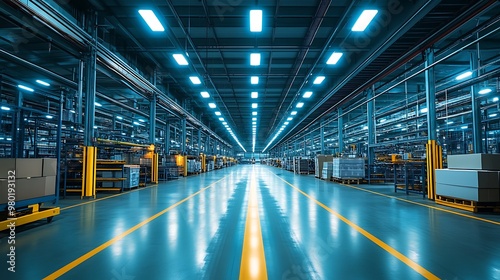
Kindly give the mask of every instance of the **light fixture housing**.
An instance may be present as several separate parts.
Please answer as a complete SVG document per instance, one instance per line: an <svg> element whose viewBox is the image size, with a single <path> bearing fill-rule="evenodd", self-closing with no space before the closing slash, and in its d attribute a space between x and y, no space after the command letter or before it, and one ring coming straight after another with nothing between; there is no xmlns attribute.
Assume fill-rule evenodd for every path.
<svg viewBox="0 0 500 280"><path fill-rule="evenodd" d="M303 102L299 102L298 104L297 102L296 108L301 108L305 105L304 104Z"/></svg>
<svg viewBox="0 0 500 280"><path fill-rule="evenodd" d="M292 111L291 114L292 116L297 115L297 111Z"/></svg>
<svg viewBox="0 0 500 280"><path fill-rule="evenodd" d="M256 99L254 98L258 98L258 92L251 92L251 98Z"/></svg>
<svg viewBox="0 0 500 280"><path fill-rule="evenodd" d="M44 86L49 87L50 85L50 84L44 81L40 80L36 80L37 83Z"/></svg>
<svg viewBox="0 0 500 280"><path fill-rule="evenodd" d="M216 116L221 116L221 112L217 111L215 113Z"/></svg>
<svg viewBox="0 0 500 280"><path fill-rule="evenodd" d="M252 76L251 79L251 84L258 84L259 82L259 77L257 76Z"/></svg>
<svg viewBox="0 0 500 280"><path fill-rule="evenodd" d="M153 32L161 32L165 31L165 30L158 18L152 10L139 10L138 12Z"/></svg>
<svg viewBox="0 0 500 280"><path fill-rule="evenodd" d="M5 106L1 106L0 109L4 111L10 111L10 108Z"/></svg>
<svg viewBox="0 0 500 280"><path fill-rule="evenodd" d="M333 52L327 61L328 66L329 65L333 65L337 64L340 59L343 55L343 53L339 52Z"/></svg>
<svg viewBox="0 0 500 280"><path fill-rule="evenodd" d="M94 102L95 106L100 107L102 107L102 104L98 103L99 102Z"/></svg>
<svg viewBox="0 0 500 280"><path fill-rule="evenodd" d="M319 85L320 84L325 80L325 76L318 76L318 78L317 76L313 82L313 84Z"/></svg>
<svg viewBox="0 0 500 280"><path fill-rule="evenodd" d="M307 91L303 94L303 98L310 98L312 96L313 92L311 91Z"/></svg>
<svg viewBox="0 0 500 280"><path fill-rule="evenodd" d="M259 53L251 53L250 56L250 65L253 66L259 66L260 64L261 58L261 54Z"/></svg>
<svg viewBox="0 0 500 280"><path fill-rule="evenodd" d="M499 98L497 97L495 97L491 100L494 102L498 102L499 100Z"/></svg>
<svg viewBox="0 0 500 280"><path fill-rule="evenodd" d="M31 92L34 92L34 89L31 88L23 85L18 85L18 88Z"/></svg>
<svg viewBox="0 0 500 280"><path fill-rule="evenodd" d="M366 29L378 12L378 10L364 10L358 18L353 26L351 30L355 32L362 32Z"/></svg>
<svg viewBox="0 0 500 280"><path fill-rule="evenodd" d="M189 65L188 61L186 59L183 54L177 53L172 55L175 60L178 64L178 65L182 66Z"/></svg>
<svg viewBox="0 0 500 280"><path fill-rule="evenodd" d="M482 94L487 94L493 91L489 88L486 88L481 90L477 93L484 95Z"/></svg>
<svg viewBox="0 0 500 280"><path fill-rule="evenodd" d="M189 78L194 85L198 85L201 84L201 81L199 77L195 76L190 76Z"/></svg>
<svg viewBox="0 0 500 280"><path fill-rule="evenodd" d="M252 116L257 116L259 114L256 112L252 112Z"/></svg>
<svg viewBox="0 0 500 280"><path fill-rule="evenodd" d="M121 120L123 120L123 117L119 116L116 116L116 119Z"/></svg>
<svg viewBox="0 0 500 280"><path fill-rule="evenodd" d="M213 109L217 107L215 103L209 103L209 105L208 103L209 107Z"/></svg>
<svg viewBox="0 0 500 280"><path fill-rule="evenodd" d="M250 10L250 31L253 32L261 32L262 30L262 19L263 13L262 15L262 10Z"/></svg>
<svg viewBox="0 0 500 280"><path fill-rule="evenodd" d="M459 75L455 78L457 81L462 80L471 76L472 76L472 71L468 71L466 72L465 72Z"/></svg>
<svg viewBox="0 0 500 280"><path fill-rule="evenodd" d="M252 108L254 109L258 108L258 104L256 103L252 103Z"/></svg>
<svg viewBox="0 0 500 280"><path fill-rule="evenodd" d="M203 98L209 98L210 96L210 95L207 91L204 91L200 92L200 93Z"/></svg>

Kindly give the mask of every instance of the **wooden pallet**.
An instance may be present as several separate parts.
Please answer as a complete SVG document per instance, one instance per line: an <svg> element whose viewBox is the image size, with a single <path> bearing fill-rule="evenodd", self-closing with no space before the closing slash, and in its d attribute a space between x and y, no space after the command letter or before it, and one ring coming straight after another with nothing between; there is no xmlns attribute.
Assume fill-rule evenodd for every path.
<svg viewBox="0 0 500 280"><path fill-rule="evenodd" d="M442 205L455 208L472 212L476 213L477 212L500 212L500 202L480 202L449 197L444 196L440 195L436 195L435 199L436 203Z"/></svg>
<svg viewBox="0 0 500 280"><path fill-rule="evenodd" d="M359 185L360 183L363 179L359 178L341 178L331 177L331 181L338 182L336 183L349 184L354 184L354 183Z"/></svg>

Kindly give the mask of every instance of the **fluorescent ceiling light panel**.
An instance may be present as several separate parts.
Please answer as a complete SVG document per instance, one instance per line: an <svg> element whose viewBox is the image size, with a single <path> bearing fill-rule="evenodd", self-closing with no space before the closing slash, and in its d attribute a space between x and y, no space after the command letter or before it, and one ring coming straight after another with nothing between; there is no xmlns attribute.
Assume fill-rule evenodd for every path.
<svg viewBox="0 0 500 280"><path fill-rule="evenodd" d="M250 31L253 32L261 32L262 30L262 10L250 10Z"/></svg>
<svg viewBox="0 0 500 280"><path fill-rule="evenodd" d="M290 123L288 122L283 123L286 125L287 125Z"/></svg>
<svg viewBox="0 0 500 280"><path fill-rule="evenodd" d="M250 56L250 65L253 66L258 66L260 65L261 55L260 53L251 53Z"/></svg>
<svg viewBox="0 0 500 280"><path fill-rule="evenodd" d="M254 109L258 108L258 104L256 103L252 103L252 108Z"/></svg>
<svg viewBox="0 0 500 280"><path fill-rule="evenodd" d="M221 112L218 111L216 112L215 113L216 116L221 116Z"/></svg>
<svg viewBox="0 0 500 280"><path fill-rule="evenodd" d="M133 124L136 125L140 125L140 123L136 121L134 121Z"/></svg>
<svg viewBox="0 0 500 280"><path fill-rule="evenodd" d="M483 89L478 92L480 94L486 94L491 92L492 90L488 88L484 89Z"/></svg>
<svg viewBox="0 0 500 280"><path fill-rule="evenodd" d="M256 125L256 121L254 121L253 120L252 125Z"/></svg>
<svg viewBox="0 0 500 280"><path fill-rule="evenodd" d="M123 120L123 117L119 116L116 116L117 119L122 120Z"/></svg>
<svg viewBox="0 0 500 280"><path fill-rule="evenodd" d="M252 76L251 79L251 84L258 84L259 82L259 77L257 76Z"/></svg>
<svg viewBox="0 0 500 280"><path fill-rule="evenodd" d="M195 76L190 76L189 78L193 84L197 85L201 84L201 81L199 77Z"/></svg>
<svg viewBox="0 0 500 280"><path fill-rule="evenodd" d="M500 100L498 99L500 98L496 97L492 99L493 102L497 102Z"/></svg>
<svg viewBox="0 0 500 280"><path fill-rule="evenodd" d="M312 91L308 91L304 93L303 98L310 98L312 96L313 92Z"/></svg>
<svg viewBox="0 0 500 280"><path fill-rule="evenodd" d="M461 129L467 129L469 127L467 126L461 126Z"/></svg>
<svg viewBox="0 0 500 280"><path fill-rule="evenodd" d="M220 117L222 118L219 118L220 121L224 121L224 118Z"/></svg>
<svg viewBox="0 0 500 280"><path fill-rule="evenodd" d="M488 116L492 118L494 117L497 117L497 114L495 113L491 114Z"/></svg>
<svg viewBox="0 0 500 280"><path fill-rule="evenodd" d="M145 120L143 119L139 119L140 122L145 122Z"/></svg>
<svg viewBox="0 0 500 280"><path fill-rule="evenodd" d="M23 85L18 85L18 88L31 92L34 92L34 89L28 87Z"/></svg>
<svg viewBox="0 0 500 280"><path fill-rule="evenodd" d="M378 10L364 10L359 17L353 26L351 30L357 32L361 32L365 30L371 22L378 12Z"/></svg>
<svg viewBox="0 0 500 280"><path fill-rule="evenodd" d="M459 75L455 78L457 81L460 80L462 80L466 78L471 76L472 74L471 70L466 72Z"/></svg>
<svg viewBox="0 0 500 280"><path fill-rule="evenodd" d="M1 106L0 109L6 111L10 111L10 108L5 106Z"/></svg>
<svg viewBox="0 0 500 280"><path fill-rule="evenodd" d="M209 98L210 96L210 94L208 92L204 91L200 92L200 93L203 98Z"/></svg>
<svg viewBox="0 0 500 280"><path fill-rule="evenodd" d="M166 30L164 28L155 14L152 10L138 10L139 13L151 29L152 31L157 32L162 32Z"/></svg>
<svg viewBox="0 0 500 280"><path fill-rule="evenodd" d="M251 92L251 98L255 98L253 99L258 98L258 92Z"/></svg>
<svg viewBox="0 0 500 280"><path fill-rule="evenodd" d="M76 111L72 109L68 112L75 114L73 113L76 113Z"/></svg>
<svg viewBox="0 0 500 280"><path fill-rule="evenodd" d="M51 85L50 84L44 81L40 80L36 80L37 83L47 87Z"/></svg>
<svg viewBox="0 0 500 280"><path fill-rule="evenodd" d="M313 84L320 84L325 80L325 76L318 76L313 82Z"/></svg>
<svg viewBox="0 0 500 280"><path fill-rule="evenodd" d="M253 119L252 117L252 121L256 121L257 119L255 116Z"/></svg>
<svg viewBox="0 0 500 280"><path fill-rule="evenodd" d="M428 111L428 109L426 108L424 108L419 111L422 113L427 113Z"/></svg>
<svg viewBox="0 0 500 280"><path fill-rule="evenodd" d="M297 111L292 111L291 114L292 116L297 114Z"/></svg>
<svg viewBox="0 0 500 280"><path fill-rule="evenodd" d="M296 106L297 108L301 108L305 105L304 104L303 102L299 102Z"/></svg>
<svg viewBox="0 0 500 280"><path fill-rule="evenodd" d="M189 65L189 64L185 57L183 56L185 55L179 54L174 54L172 55L173 57L179 65L183 66L184 65Z"/></svg>
<svg viewBox="0 0 500 280"><path fill-rule="evenodd" d="M292 117L288 117L287 120L288 121L290 121L294 119Z"/></svg>
<svg viewBox="0 0 500 280"><path fill-rule="evenodd" d="M46 115L46 118L49 119L53 119L53 116L49 115Z"/></svg>
<svg viewBox="0 0 500 280"><path fill-rule="evenodd" d="M252 115L255 116L259 113L256 112L252 112Z"/></svg>
<svg viewBox="0 0 500 280"><path fill-rule="evenodd" d="M209 105L208 103L209 107L213 109L214 108L216 108L216 104L214 103L209 103Z"/></svg>
<svg viewBox="0 0 500 280"><path fill-rule="evenodd" d="M327 62L327 64L332 65L338 64L337 63L343 55L343 53L339 52L333 52Z"/></svg>
<svg viewBox="0 0 500 280"><path fill-rule="evenodd" d="M95 106L99 107L103 107L101 106L103 105L97 102L93 103L95 104Z"/></svg>
<svg viewBox="0 0 500 280"><path fill-rule="evenodd" d="M227 122L223 122L221 123L225 126L228 126Z"/></svg>

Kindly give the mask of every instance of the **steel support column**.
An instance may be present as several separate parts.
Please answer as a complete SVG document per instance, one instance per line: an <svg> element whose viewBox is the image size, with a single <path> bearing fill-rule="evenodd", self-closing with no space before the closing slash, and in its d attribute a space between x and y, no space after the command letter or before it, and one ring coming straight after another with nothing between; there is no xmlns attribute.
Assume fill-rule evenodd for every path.
<svg viewBox="0 0 500 280"><path fill-rule="evenodd" d="M324 136L324 120L321 120L320 123L320 146L321 152L319 153L324 154L325 154Z"/></svg>
<svg viewBox="0 0 500 280"><path fill-rule="evenodd" d="M182 154L185 155L186 155L187 150L186 146L187 134L186 122L186 118L183 117L181 120L181 131L182 135L181 138L181 142Z"/></svg>
<svg viewBox="0 0 500 280"><path fill-rule="evenodd" d="M150 102L149 126L149 140L150 144L155 144L156 142L156 112L157 98L156 93L153 93Z"/></svg>
<svg viewBox="0 0 500 280"><path fill-rule="evenodd" d="M375 133L376 135L375 126L375 114L374 116L375 108L375 101L369 99L372 99L374 95L374 90L372 89L368 89L367 92L367 99L369 100L367 104L367 119L368 141L368 164L371 165L373 164L375 159L373 144L375 144Z"/></svg>
<svg viewBox="0 0 500 280"><path fill-rule="evenodd" d="M57 167L56 172L57 172L55 188L56 199L55 203L58 203L59 197L60 180L61 160L62 140L62 126L63 122L64 104L64 92L65 91L61 90L60 95L60 100L58 114L58 124L57 128L56 145L56 149Z"/></svg>
<svg viewBox="0 0 500 280"><path fill-rule="evenodd" d="M170 145L171 141L170 124L168 120L167 119L165 126L165 154L168 155L170 154Z"/></svg>
<svg viewBox="0 0 500 280"><path fill-rule="evenodd" d="M339 153L342 153L344 150L344 145L343 128L344 124L343 119L343 115L342 117L343 112L342 108L339 107L338 110L338 141Z"/></svg>
<svg viewBox="0 0 500 280"><path fill-rule="evenodd" d="M83 98L84 78L84 73L85 75L84 68L84 62L83 60L79 60L78 71L78 82L77 99L76 110L75 110L77 115L76 122L79 126L83 124Z"/></svg>
<svg viewBox="0 0 500 280"><path fill-rule="evenodd" d="M23 158L24 142L24 119L23 117L24 113L22 108L24 101L24 94L20 89L16 98L16 104L15 113L11 115L13 119L12 132L12 152L11 156L14 158Z"/></svg>
<svg viewBox="0 0 500 280"><path fill-rule="evenodd" d="M435 88L434 66L425 71L426 102L427 104L428 142L426 146L427 174L427 195L429 199L434 200L436 196L435 189L435 169L439 169L442 168L442 148L437 144L436 119ZM426 61L425 64L426 67L434 63L434 51L430 49L425 52Z"/></svg>
<svg viewBox="0 0 500 280"><path fill-rule="evenodd" d="M479 88L477 83L470 86L471 93L472 121L473 143L473 153L482 153L483 149L482 141L481 128L481 114L480 103L477 98L478 98L478 94ZM480 75L479 70L479 58L477 52L471 52L470 61L470 66L472 73L472 78L476 78Z"/></svg>

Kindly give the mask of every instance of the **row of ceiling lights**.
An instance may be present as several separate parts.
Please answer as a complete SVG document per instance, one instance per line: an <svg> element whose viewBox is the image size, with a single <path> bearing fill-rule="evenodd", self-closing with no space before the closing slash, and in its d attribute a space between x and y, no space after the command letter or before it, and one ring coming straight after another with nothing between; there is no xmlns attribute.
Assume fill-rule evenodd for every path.
<svg viewBox="0 0 500 280"><path fill-rule="evenodd" d="M165 29L158 18L152 10L139 10L138 12L153 32L164 32ZM216 110L215 115L218 117L222 124L226 129L241 148L246 152L245 148L242 145L239 140L226 121L222 116L222 112ZM185 56L181 53L173 53L172 56L179 66L185 66L189 65L189 63ZM189 79L193 85L200 85L202 82L198 76L190 76ZM207 91L201 91L200 94L202 98L206 99L210 98L210 93ZM210 109L216 109L217 107L216 103L212 102L209 102L208 105Z"/></svg>
<svg viewBox="0 0 500 280"><path fill-rule="evenodd" d="M351 29L351 31L356 32L363 32L378 13L378 10L364 10L359 17ZM290 115L283 124L278 131L271 140L266 146L262 152L265 152L270 146L280 135L290 123L293 119L293 117L298 113L295 110L290 113ZM330 54L330 55L326 63L328 65L336 65L342 57L344 53L335 51ZM325 80L325 76L317 76L313 82L313 85L319 85ZM305 91L301 98L307 99L311 97L313 93L312 91ZM305 102L299 101L294 107L299 109L303 107Z"/></svg>

